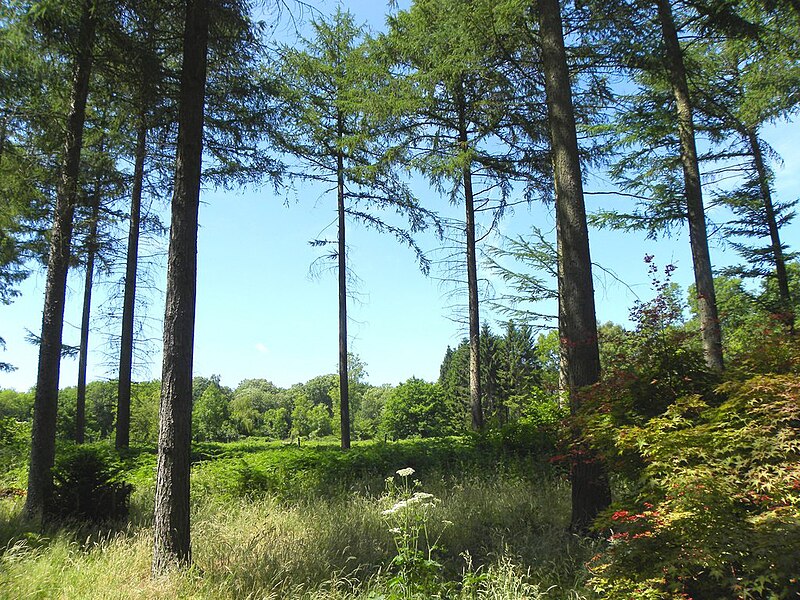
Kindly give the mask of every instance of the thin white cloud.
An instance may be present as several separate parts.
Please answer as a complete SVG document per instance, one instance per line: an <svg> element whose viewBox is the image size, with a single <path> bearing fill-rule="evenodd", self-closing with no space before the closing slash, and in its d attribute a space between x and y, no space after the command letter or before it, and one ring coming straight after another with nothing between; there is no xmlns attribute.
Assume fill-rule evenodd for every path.
<svg viewBox="0 0 800 600"><path fill-rule="evenodd" d="M255 349L260 353L265 354L269 353L269 348L268 350L267 346L260 342L255 345Z"/></svg>

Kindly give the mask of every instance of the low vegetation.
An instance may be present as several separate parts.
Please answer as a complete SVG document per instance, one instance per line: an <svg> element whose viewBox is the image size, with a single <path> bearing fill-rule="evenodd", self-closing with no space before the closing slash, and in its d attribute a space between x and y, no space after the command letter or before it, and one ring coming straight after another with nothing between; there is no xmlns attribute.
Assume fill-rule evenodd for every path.
<svg viewBox="0 0 800 600"><path fill-rule="evenodd" d="M136 448L122 457L125 483L135 485L129 519L98 524L59 521L34 532L20 517L21 497L8 492L24 482L6 479L0 526L3 546L0 588L8 598L104 598L113 590L114 598L597 598L791 598L800 592L795 566L800 563L800 408L800 377L791 372L725 382L706 397L696 394L677 399L664 412L628 425L616 423L612 404L589 424L593 439L616 472L615 504L596 524L596 537L582 538L568 533L570 493L562 454L528 433L529 445L520 444L521 434L360 443L344 454L331 441L300 445L253 440L195 445L193 477L193 568L154 580L150 576L154 458L153 448ZM115 462L103 446L87 446L69 463L87 469L86 455Z"/></svg>
<svg viewBox="0 0 800 600"><path fill-rule="evenodd" d="M725 374L713 374L704 368L691 321L683 322L673 288L662 285L655 300L635 306L633 331L606 324L601 330L605 369L603 380L586 390L581 412L568 417L540 387L523 407L504 424L498 419L485 433L394 440L378 433L343 453L335 437L292 436L282 440L242 435L237 441L195 441L192 453L192 568L153 579L151 573L155 446L142 443L118 454L107 439L80 446L60 439L55 477L60 507L40 529L21 519L30 424L12 412L21 395L7 394L0 426L0 488L0 589L7 598L271 598L338 599L516 598L707 599L786 599L798 597L800 552L800 342L768 315L744 328L727 330L735 342ZM590 536L570 534L570 471L587 445L603 460L613 482L614 502L595 522ZM425 409L438 386L412 379L377 412L383 420L413 413L431 416L428 424L446 423ZM495 408L515 406L500 394ZM571 435L583 431L577 446Z"/></svg>
<svg viewBox="0 0 800 600"><path fill-rule="evenodd" d="M19 517L20 499L3 499L0 587L12 598L102 598L112 590L118 598L164 598L187 597L220 598L402 598L459 597L532 598L549 591L547 597L580 597L585 595L585 563L595 545L567 533L569 487L562 474L537 458L496 441L473 438L449 438L440 440L358 444L345 455L329 444L293 446L262 442L203 445L195 451L193 515L194 566L190 571L154 581L150 579L153 454L149 451L132 452L127 460L128 480L136 482L129 522L113 525L50 525L42 531L30 531ZM392 507L419 494L428 501L424 522L414 512L402 525L393 519ZM418 562L408 548L412 545L425 559ZM419 539L422 524L425 528L425 539Z"/></svg>

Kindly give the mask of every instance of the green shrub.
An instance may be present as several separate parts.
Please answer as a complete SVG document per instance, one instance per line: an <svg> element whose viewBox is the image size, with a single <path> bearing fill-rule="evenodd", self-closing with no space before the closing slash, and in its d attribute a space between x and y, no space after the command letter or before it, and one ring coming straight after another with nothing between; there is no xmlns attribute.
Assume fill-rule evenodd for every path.
<svg viewBox="0 0 800 600"><path fill-rule="evenodd" d="M14 417L0 417L0 471L5 472L9 472L26 464L28 456L30 439L30 423L17 421Z"/></svg>
<svg viewBox="0 0 800 600"><path fill-rule="evenodd" d="M526 411L525 416L516 421L488 430L485 441L493 445L497 453L511 453L521 455L529 455L548 460L554 453L561 437L562 422L568 415L567 409L559 406L555 401L549 400L533 403Z"/></svg>
<svg viewBox="0 0 800 600"><path fill-rule="evenodd" d="M800 372L800 337L790 334L777 316L769 316L740 334L742 341L742 348L726 357L726 362L731 375L743 378L758 374L783 374Z"/></svg>
<svg viewBox="0 0 800 600"><path fill-rule="evenodd" d="M47 512L52 516L99 522L119 519L127 517L129 508L129 498L134 486L123 481L123 471L120 462L110 449L103 446L83 445L66 447L60 452L53 470L54 486L53 501Z"/></svg>
<svg viewBox="0 0 800 600"><path fill-rule="evenodd" d="M634 498L618 503L603 516L597 526L611 533L608 548L594 558L592 585L597 592L608 598L795 598L800 591L797 566L800 559L800 376L787 375L755 378L723 385L718 392L729 396L719 407L710 406L698 396L685 397L674 404L662 415L639 427L622 428L615 435L615 444L624 451L638 453L644 463L642 486Z"/></svg>
<svg viewBox="0 0 800 600"><path fill-rule="evenodd" d="M421 440L417 439L386 443L376 442L355 443L348 452L342 452L337 444L308 443L299 448L295 445L281 445L253 446L251 451L244 451L243 442L224 445L205 444L195 457L214 458L200 463L193 470L193 491L239 497L273 494L285 499L295 499L321 495L328 497L357 490L378 494L383 490L385 478L400 468L410 466L418 471L439 475L488 469L496 470L500 464L509 469L517 468L533 471L544 463L549 454L538 450L543 445L537 437L520 436L516 441L499 437L472 435Z"/></svg>
<svg viewBox="0 0 800 600"><path fill-rule="evenodd" d="M684 305L679 296L679 289L670 280L675 267L666 265L662 281L652 256L645 256L656 297L646 302L636 302L629 315L636 327L631 331L608 325L600 329L600 339L603 373L601 381L582 391L581 408L571 419L571 427L577 440L576 447L564 449L563 455L572 460L581 455L579 448L590 447L604 462L607 470L623 477L629 482L638 482L644 465L638 449L617 444L616 434L621 429L646 426L648 422L670 408L679 398L698 395L708 400L714 399L714 387L719 384L719 375L710 371L706 365L702 349L697 342L699 336L683 320Z"/></svg>

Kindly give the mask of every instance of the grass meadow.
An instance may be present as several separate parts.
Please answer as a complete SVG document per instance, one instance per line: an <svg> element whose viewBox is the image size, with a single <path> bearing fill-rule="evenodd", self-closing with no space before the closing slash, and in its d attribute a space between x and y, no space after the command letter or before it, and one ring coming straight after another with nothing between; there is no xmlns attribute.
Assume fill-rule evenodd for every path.
<svg viewBox="0 0 800 600"><path fill-rule="evenodd" d="M418 598L575 599L587 597L585 564L593 552L592 542L568 534L569 488L566 478L524 451L454 438L450 440L360 444L347 454L325 444L302 447L252 442L196 446L192 485L192 529L193 567L156 579L150 577L154 464L152 451L141 449L126 458L126 476L135 484L129 521L102 527L79 524L50 524L35 530L20 517L23 497L0 499L0 594L3 598L78 599L160 599L189 598L228 599L371 599ZM433 496L401 535L385 513L399 497L387 491L387 476L399 482L398 469L413 467L416 472L403 481L412 490ZM420 555L402 561L402 546L412 536Z"/></svg>

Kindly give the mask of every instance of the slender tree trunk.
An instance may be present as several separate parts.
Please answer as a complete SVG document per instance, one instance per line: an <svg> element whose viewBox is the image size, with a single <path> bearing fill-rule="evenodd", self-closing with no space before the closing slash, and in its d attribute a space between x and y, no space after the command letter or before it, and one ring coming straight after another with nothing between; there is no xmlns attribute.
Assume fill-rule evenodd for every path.
<svg viewBox="0 0 800 600"><path fill-rule="evenodd" d="M89 333L90 327L91 305L95 260L97 249L97 235L100 204L100 188L99 181L96 181L93 193L93 199L90 229L87 239L87 258L85 278L79 353L78 376L76 400L76 424L75 439L76 443L81 444L85 442L85 431L86 419L85 415Z"/></svg>
<svg viewBox="0 0 800 600"><path fill-rule="evenodd" d="M118 385L117 416L115 438L116 449L128 448L130 439L131 386L132 379L134 320L141 212L141 203L146 153L147 126L145 116L141 114L138 128L131 202L123 307Z"/></svg>
<svg viewBox="0 0 800 600"><path fill-rule="evenodd" d="M779 230L772 200L768 173L764 161L759 138L755 130L747 128L746 133L751 150L757 174L769 232L781 306L781 321L793 332L795 318L785 261L783 253Z"/></svg>
<svg viewBox="0 0 800 600"><path fill-rule="evenodd" d="M472 428L477 431L482 430L484 426L480 372L480 329L475 222L474 196L472 182L472 174L470 165L466 164L463 169L463 178L465 205L466 262L468 293L468 319L470 352L469 365L469 390ZM469 143L465 113L464 101L460 98L459 105L459 142L462 152L467 152Z"/></svg>
<svg viewBox="0 0 800 600"><path fill-rule="evenodd" d="M558 246L560 344L566 360L566 377L572 414L581 406L580 390L599 381L600 367L588 231L582 185L577 136L558 0L539 0L539 11L543 64L552 149L555 185ZM598 457L589 448L581 448L571 470L572 496L571 527L576 531L584 532L598 513L610 504L610 490L603 466Z"/></svg>
<svg viewBox="0 0 800 600"><path fill-rule="evenodd" d="M344 170L344 160L342 148L337 151L337 198L338 220L338 292L339 314L339 380L340 402L341 444L343 450L349 449L351 445L348 366L347 309L346 239L346 224ZM337 117L337 136L340 141L343 136L343 119L340 113Z"/></svg>
<svg viewBox="0 0 800 600"><path fill-rule="evenodd" d="M209 0L187 0L182 62L175 185L172 203L166 298L157 472L154 518L154 552L152 568L154 575L191 563L190 520L189 510L193 348L196 292L198 210L202 164L202 151L209 16Z"/></svg>
<svg viewBox="0 0 800 600"><path fill-rule="evenodd" d="M4 152L6 143L8 124L7 120L4 117L0 122L0 165L2 165L2 161L4 156Z"/></svg>
<svg viewBox="0 0 800 600"><path fill-rule="evenodd" d="M61 174L57 190L53 225L51 231L36 390L34 404L31 451L25 512L29 518L39 518L47 508L52 494L52 476L51 469L54 464L58 392L66 285L69 263L74 211L77 200L78 182L85 116L96 24L93 0L85 0L83 4L72 82L70 109L68 117Z"/></svg>
<svg viewBox="0 0 800 600"><path fill-rule="evenodd" d="M706 363L712 370L723 371L723 360L721 330L718 316L711 261L709 252L699 166L696 147L691 103L683 58L669 0L656 0L659 18L666 49L670 80L676 102L682 166L684 175L688 222L703 347Z"/></svg>
<svg viewBox="0 0 800 600"><path fill-rule="evenodd" d="M559 357L558 364L558 405L562 408L568 408L570 405L570 395L568 377L567 375L568 371L569 359L566 345L560 342L568 338L564 332L564 319L561 314L562 307L559 301L558 312ZM560 248L561 244L558 224L556 224L557 234L557 257L561 256ZM563 278L559 259L557 277L560 287L560 282Z"/></svg>

